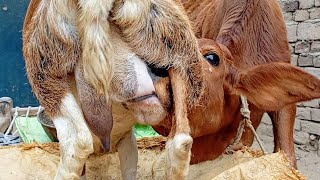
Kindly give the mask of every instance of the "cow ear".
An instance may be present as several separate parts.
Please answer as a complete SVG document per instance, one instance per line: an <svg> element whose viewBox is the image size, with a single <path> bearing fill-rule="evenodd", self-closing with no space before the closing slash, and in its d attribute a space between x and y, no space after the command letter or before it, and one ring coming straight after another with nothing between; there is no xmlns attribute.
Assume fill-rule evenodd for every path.
<svg viewBox="0 0 320 180"><path fill-rule="evenodd" d="M298 102L305 101L320 97L320 80L317 78L305 72L299 68L287 63L283 63L275 62L276 63L271 63L255 66L251 68L243 70L238 69L231 65L229 67L229 72L227 75L227 82L231 91L231 92L247 96L250 102L263 109L268 110L278 110L287 105Z"/></svg>

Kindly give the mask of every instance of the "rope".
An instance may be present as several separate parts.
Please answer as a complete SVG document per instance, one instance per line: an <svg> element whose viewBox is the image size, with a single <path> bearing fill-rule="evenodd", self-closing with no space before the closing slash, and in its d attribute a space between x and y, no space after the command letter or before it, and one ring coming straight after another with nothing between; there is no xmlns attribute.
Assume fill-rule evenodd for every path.
<svg viewBox="0 0 320 180"><path fill-rule="evenodd" d="M11 132L16 119L17 118L19 114L18 111L19 107L16 107L13 119L10 124L9 127L5 133L6 136L9 135L10 131Z"/></svg>
<svg viewBox="0 0 320 180"><path fill-rule="evenodd" d="M240 110L243 119L240 123L237 132L236 137L232 144L229 145L226 149L226 153L229 154L234 152L233 149L233 147L239 143L245 130L245 126L249 128L253 133L258 143L264 154L266 154L266 151L260 139L253 126L250 118L250 114L249 105L246 97L241 95L240 97L241 99L242 106Z"/></svg>
<svg viewBox="0 0 320 180"><path fill-rule="evenodd" d="M17 107L12 109L11 111L13 114L13 119L12 119L8 128L5 133L0 133L0 146L5 146L18 144L22 142L22 140L19 136L15 135L19 132L18 129L14 132L12 134L12 130L17 118L18 118L19 114L19 113L24 112L26 111L25 120L26 120L31 116L32 116L34 112L31 112L36 108L34 108L30 106L27 108L21 108ZM42 109L42 107L40 106L38 107L37 108L37 113L35 114L39 114L39 113Z"/></svg>
<svg viewBox="0 0 320 180"><path fill-rule="evenodd" d="M38 110L36 114L37 117L40 113L42 109L41 104L38 108Z"/></svg>
<svg viewBox="0 0 320 180"><path fill-rule="evenodd" d="M31 108L31 106L29 106L26 114L26 121L29 116Z"/></svg>
<svg viewBox="0 0 320 180"><path fill-rule="evenodd" d="M17 144L21 143L21 138L19 136L15 136L16 132L13 133L13 135L9 135L9 134L12 130L14 124L19 114L18 111L19 108L17 107L15 110L14 117L5 133L6 134L0 133L0 146L5 146L10 145Z"/></svg>

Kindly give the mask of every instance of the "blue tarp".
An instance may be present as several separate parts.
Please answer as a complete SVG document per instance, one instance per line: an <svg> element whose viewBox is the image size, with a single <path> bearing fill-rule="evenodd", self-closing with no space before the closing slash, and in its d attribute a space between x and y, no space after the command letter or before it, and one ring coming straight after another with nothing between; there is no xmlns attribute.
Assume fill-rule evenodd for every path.
<svg viewBox="0 0 320 180"><path fill-rule="evenodd" d="M7 96L11 97L14 102L14 106L36 106L39 104L34 96L33 96L26 74L22 51L22 33L23 23L25 15L29 2L29 0L0 0L0 97Z"/></svg>

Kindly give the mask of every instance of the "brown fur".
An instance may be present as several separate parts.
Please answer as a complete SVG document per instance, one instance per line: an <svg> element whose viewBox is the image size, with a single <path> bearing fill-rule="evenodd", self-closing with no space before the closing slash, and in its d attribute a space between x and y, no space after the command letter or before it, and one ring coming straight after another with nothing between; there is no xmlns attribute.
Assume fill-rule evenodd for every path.
<svg viewBox="0 0 320 180"><path fill-rule="evenodd" d="M81 42L82 46L82 60L84 72L84 76L87 81L97 90L98 94L102 94L109 99L110 83L113 76L114 68L114 62L113 45L111 39L111 33L110 24L108 19L109 13L113 6L114 0L96 0L92 1L83 0L79 0L79 17L77 18L78 26L80 33Z"/></svg>
<svg viewBox="0 0 320 180"><path fill-rule="evenodd" d="M58 110L62 99L68 91L71 91L68 81L69 75L73 73L75 65L79 57L80 45L78 39L78 35L76 30L76 26L74 18L78 14L74 10L77 6L71 1L64 1L64 7L68 9L60 12L56 9L57 1L48 1L32 0L29 6L24 25L23 42L23 50L26 61L26 68L28 77L35 94L42 105L46 108L48 113L51 117L59 114ZM59 25L63 22L63 26Z"/></svg>
<svg viewBox="0 0 320 180"><path fill-rule="evenodd" d="M296 115L292 111L292 103L308 100L320 97L320 80L294 66L287 63L281 63L277 62L259 65L252 69L240 69L235 67L231 64L234 59L228 59L228 50L221 45L212 40L207 39L200 41L200 46L204 55L207 52L216 52L221 58L219 67L214 67L206 61L201 62L205 79L207 85L204 94L203 107L197 107L192 109L188 115L191 132L194 142L192 148L192 153L191 164L213 159L219 156L224 152L226 147L232 143L236 135L239 123L242 119L240 112L240 99L238 93L247 96L250 101L251 119L255 128L259 125L262 116L265 111L279 111L274 127L278 128L275 139L277 143L277 147L286 151L290 157L295 157L291 147L286 144L293 144L292 133L294 120L294 116L290 118L286 118L286 113ZM153 127L159 132L164 135L169 135L172 127L170 114L160 125ZM251 145L253 138L250 134L250 130L248 128L241 142L245 145ZM283 74L287 74L281 78L274 78ZM264 68L268 69L268 71L260 70ZM256 82L254 86L249 82ZM161 85L166 87L166 82ZM258 83L260 82L269 82L267 83ZM157 96L162 96L162 93Z"/></svg>
<svg viewBox="0 0 320 180"><path fill-rule="evenodd" d="M113 0L92 0L88 1L80 0L51 0L47 1L31 0L28 10L23 31L23 48L29 81L40 103L46 110L50 118L56 119L59 140L61 147L62 156L56 177L77 177L86 158L92 151L92 139L90 135L85 135L89 129L85 126L83 117L78 106L80 104L87 122L92 132L100 138L106 150L110 148L110 136L112 125L112 118L111 105L112 101L125 102L133 98L137 90L137 84L130 60L127 56L130 52L137 54L148 63L160 67L175 68L170 72L171 79L177 79L176 83L182 86L173 85L175 104L176 120L180 128L186 128L188 124L187 113L187 103L192 107L198 103L204 87L198 63L202 57L198 49L197 41L193 33L187 17L184 13L181 6L170 0L153 2L146 0L142 3L136 0L116 1L111 14ZM160 118L165 115L164 109L156 104L152 108ZM133 3L134 12L131 11L127 3ZM185 130L176 132L189 134L189 129ZM183 163L189 165L189 159ZM185 105L182 109L179 105ZM71 138L75 140L70 143ZM69 153L75 151L74 155ZM184 170L182 176L186 175ZM120 52L119 47L123 48Z"/></svg>
<svg viewBox="0 0 320 180"><path fill-rule="evenodd" d="M194 139L191 162L196 163L215 158L222 154L227 146L231 144L236 134L238 125L241 120L239 94L246 95L250 102L251 118L256 129L260 123L263 113L267 111L271 116L274 125L275 143L275 152L282 148L289 156L294 166L296 165L293 143L293 129L295 113L295 102L309 100L320 96L320 81L297 68L290 65L290 54L286 29L280 8L276 0L207 0L203 1L197 0L181 0L195 27L196 37L212 39L213 40L201 40L200 45L202 52L215 51L224 60L218 67L213 67L202 61L206 87L203 101L204 107L193 108L188 115L192 135ZM171 129L170 117L163 122L163 126L154 127L161 133L168 135ZM253 134L247 128L242 139L242 145L251 145L253 141Z"/></svg>
<svg viewBox="0 0 320 180"><path fill-rule="evenodd" d="M120 34L128 44L132 47L134 52L148 63L160 67L175 67L188 85L188 104L192 106L197 105L201 96L203 88L201 72L197 67L192 65L200 60L202 57L198 49L197 41L195 37L188 19L181 6L177 3L171 0L159 1L141 0L126 0L124 1L118 0L114 2L114 6L109 17L115 25L120 28ZM101 0L94 3L83 3L84 1L79 3L80 9L79 26L83 51L84 76L97 90L109 89L105 83L109 82L112 76L111 72L113 61L111 52L112 48L110 41L110 25L107 21L106 11L110 8L110 1L103 1ZM101 12L91 12L91 7L87 4L96 4L103 4L107 8L101 8ZM104 71L110 71L105 74ZM91 31L96 32L94 35ZM95 30L87 30L91 28Z"/></svg>
<svg viewBox="0 0 320 180"><path fill-rule="evenodd" d="M181 0L187 12L189 12L189 16L195 27L195 31L198 38L206 38L213 39L226 46L234 57L233 63L238 67L242 67L244 68L264 63L279 61L286 62L290 62L290 55L286 27L282 15L281 9L276 1L256 0L225 0L221 1L217 0L207 0L203 1L197 0ZM196 3L196 8L192 6Z"/></svg>

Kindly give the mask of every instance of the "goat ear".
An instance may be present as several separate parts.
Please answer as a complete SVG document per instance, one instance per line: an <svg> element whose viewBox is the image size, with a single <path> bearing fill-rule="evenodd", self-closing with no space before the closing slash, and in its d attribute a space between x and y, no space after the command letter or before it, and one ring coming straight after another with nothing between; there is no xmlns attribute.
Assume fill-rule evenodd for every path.
<svg viewBox="0 0 320 180"><path fill-rule="evenodd" d="M227 80L231 86L231 90L237 94L246 95L250 102L261 108L267 110L278 110L287 105L301 101L305 101L320 97L320 80L317 78L290 64L276 62L256 66L248 69L240 70L231 65L227 76Z"/></svg>

